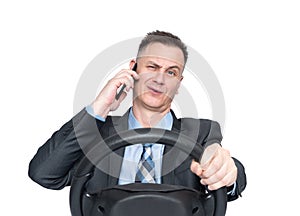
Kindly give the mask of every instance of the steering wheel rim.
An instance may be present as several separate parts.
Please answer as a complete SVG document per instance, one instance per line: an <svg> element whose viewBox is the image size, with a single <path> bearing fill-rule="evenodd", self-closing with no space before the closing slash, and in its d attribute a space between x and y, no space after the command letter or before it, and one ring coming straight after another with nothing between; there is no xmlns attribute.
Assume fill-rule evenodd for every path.
<svg viewBox="0 0 300 216"><path fill-rule="evenodd" d="M73 216L83 216L82 211L82 203L81 205L82 196L85 184L90 178L94 171L95 165L115 150L131 145L142 143L158 143L174 147L200 161L204 150L202 145L196 143L189 137L183 134L172 131L154 128L141 128L137 129L125 131L111 136L103 140L88 151L86 155L81 160L73 176L70 192L70 202L71 212ZM227 191L225 186L215 191L210 191L215 201L215 205L214 216L225 216L227 205Z"/></svg>

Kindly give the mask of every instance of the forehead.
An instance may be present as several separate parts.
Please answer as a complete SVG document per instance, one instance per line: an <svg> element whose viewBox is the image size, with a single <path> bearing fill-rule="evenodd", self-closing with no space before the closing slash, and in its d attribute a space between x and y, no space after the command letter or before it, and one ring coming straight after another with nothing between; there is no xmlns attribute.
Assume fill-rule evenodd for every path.
<svg viewBox="0 0 300 216"><path fill-rule="evenodd" d="M160 43L153 43L151 44L150 44L142 51L138 57L146 57L147 59L151 58L160 59L164 59L170 61L171 61L182 66L184 65L184 57L183 53L181 49L177 47L164 45Z"/></svg>

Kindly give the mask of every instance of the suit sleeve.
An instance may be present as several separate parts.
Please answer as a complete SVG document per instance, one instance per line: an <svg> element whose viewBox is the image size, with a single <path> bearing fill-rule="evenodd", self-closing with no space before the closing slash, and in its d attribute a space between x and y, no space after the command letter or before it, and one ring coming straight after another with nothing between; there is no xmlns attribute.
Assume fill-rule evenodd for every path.
<svg viewBox="0 0 300 216"><path fill-rule="evenodd" d="M238 174L237 178L235 191L232 193L228 194L228 201L232 201L236 199L240 196L241 196L242 191L245 189L247 181L246 182L246 177L245 170L243 165L240 161L235 158L233 158L233 159L238 170ZM219 123L215 121L211 121L208 134L204 140L204 147L206 147L214 143L219 143L220 145L222 140L222 136L221 129ZM228 187L227 190L229 191L233 190L233 187Z"/></svg>
<svg viewBox="0 0 300 216"><path fill-rule="evenodd" d="M205 128L209 128L208 129L207 135L204 140L204 146L205 148L212 144L217 143L221 144L221 142L223 138L221 131L221 129L219 123L215 121L208 121L204 123L205 126L207 122L209 125L209 126ZM203 123L202 124L203 126Z"/></svg>
<svg viewBox="0 0 300 216"><path fill-rule="evenodd" d="M242 190L243 192L245 188L247 183L246 175L245 170L243 165L240 161L235 158L233 158L233 159L238 170L238 174L236 182L236 188L234 192L234 193L228 195L228 201L232 201L235 200L241 196ZM228 187L227 190L230 191L231 189L231 187Z"/></svg>
<svg viewBox="0 0 300 216"><path fill-rule="evenodd" d="M83 152L87 151L90 145L102 139L99 133L99 129L104 123L97 120L87 113L85 109L83 109L69 121L66 123L47 140L45 144L40 147L30 163L28 174L31 179L42 186L51 189L61 189L71 184L72 175L77 163L84 156Z"/></svg>

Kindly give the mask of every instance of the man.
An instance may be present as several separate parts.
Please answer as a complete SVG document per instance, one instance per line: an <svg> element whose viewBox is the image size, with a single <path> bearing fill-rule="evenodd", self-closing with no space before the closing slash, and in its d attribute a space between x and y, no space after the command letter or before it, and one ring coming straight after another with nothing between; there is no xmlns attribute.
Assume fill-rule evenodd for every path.
<svg viewBox="0 0 300 216"><path fill-rule="evenodd" d="M229 151L220 146L222 137L218 123L210 120L192 120L198 123L198 127L186 129L185 119L177 119L175 115L171 110L171 104L174 97L177 93L183 78L183 72L188 56L186 47L178 37L168 32L157 31L148 33L139 46L137 58L131 61L128 69L123 69L112 78L104 87L91 105L85 108L53 135L38 151L32 160L29 167L29 176L35 181L46 188L59 189L69 185L72 179L72 175L78 163L83 156L86 148L91 144L97 143L102 139L125 130L144 127L155 127L182 132L188 136L197 133L196 141L206 147L201 162L195 161L188 157L177 167L165 173L164 154L170 150L167 146L159 144L152 144L151 152L154 162L154 168L150 178L155 182L181 185L199 189L203 185L207 185L211 191L226 186L228 191L228 200L230 201L238 198L246 185L246 178L243 166L239 161L231 157ZM107 163L114 163L113 174L101 169L96 169L94 174L85 187L91 193L100 189L118 184L126 184L142 180L137 178L137 173L140 168L140 160L144 150L143 145L132 145L118 152L124 160L118 162L114 160L107 159ZM121 117L109 116L109 112L116 110L120 105L131 89L133 93L132 107ZM125 90L116 97L118 89L125 85ZM173 158L175 164L177 158Z"/></svg>

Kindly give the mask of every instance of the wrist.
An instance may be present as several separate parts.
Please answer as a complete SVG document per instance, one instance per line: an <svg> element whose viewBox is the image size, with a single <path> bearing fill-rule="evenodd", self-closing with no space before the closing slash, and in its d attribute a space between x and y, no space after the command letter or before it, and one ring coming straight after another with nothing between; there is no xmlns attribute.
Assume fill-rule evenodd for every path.
<svg viewBox="0 0 300 216"><path fill-rule="evenodd" d="M100 116L105 119L109 113L110 112L110 108L109 106L99 102L95 101L91 104L91 107L93 111L94 115Z"/></svg>
<svg viewBox="0 0 300 216"><path fill-rule="evenodd" d="M107 120L101 116L95 114L91 105L87 105L89 106L86 106L85 110L86 110L88 114L101 121L104 122Z"/></svg>

